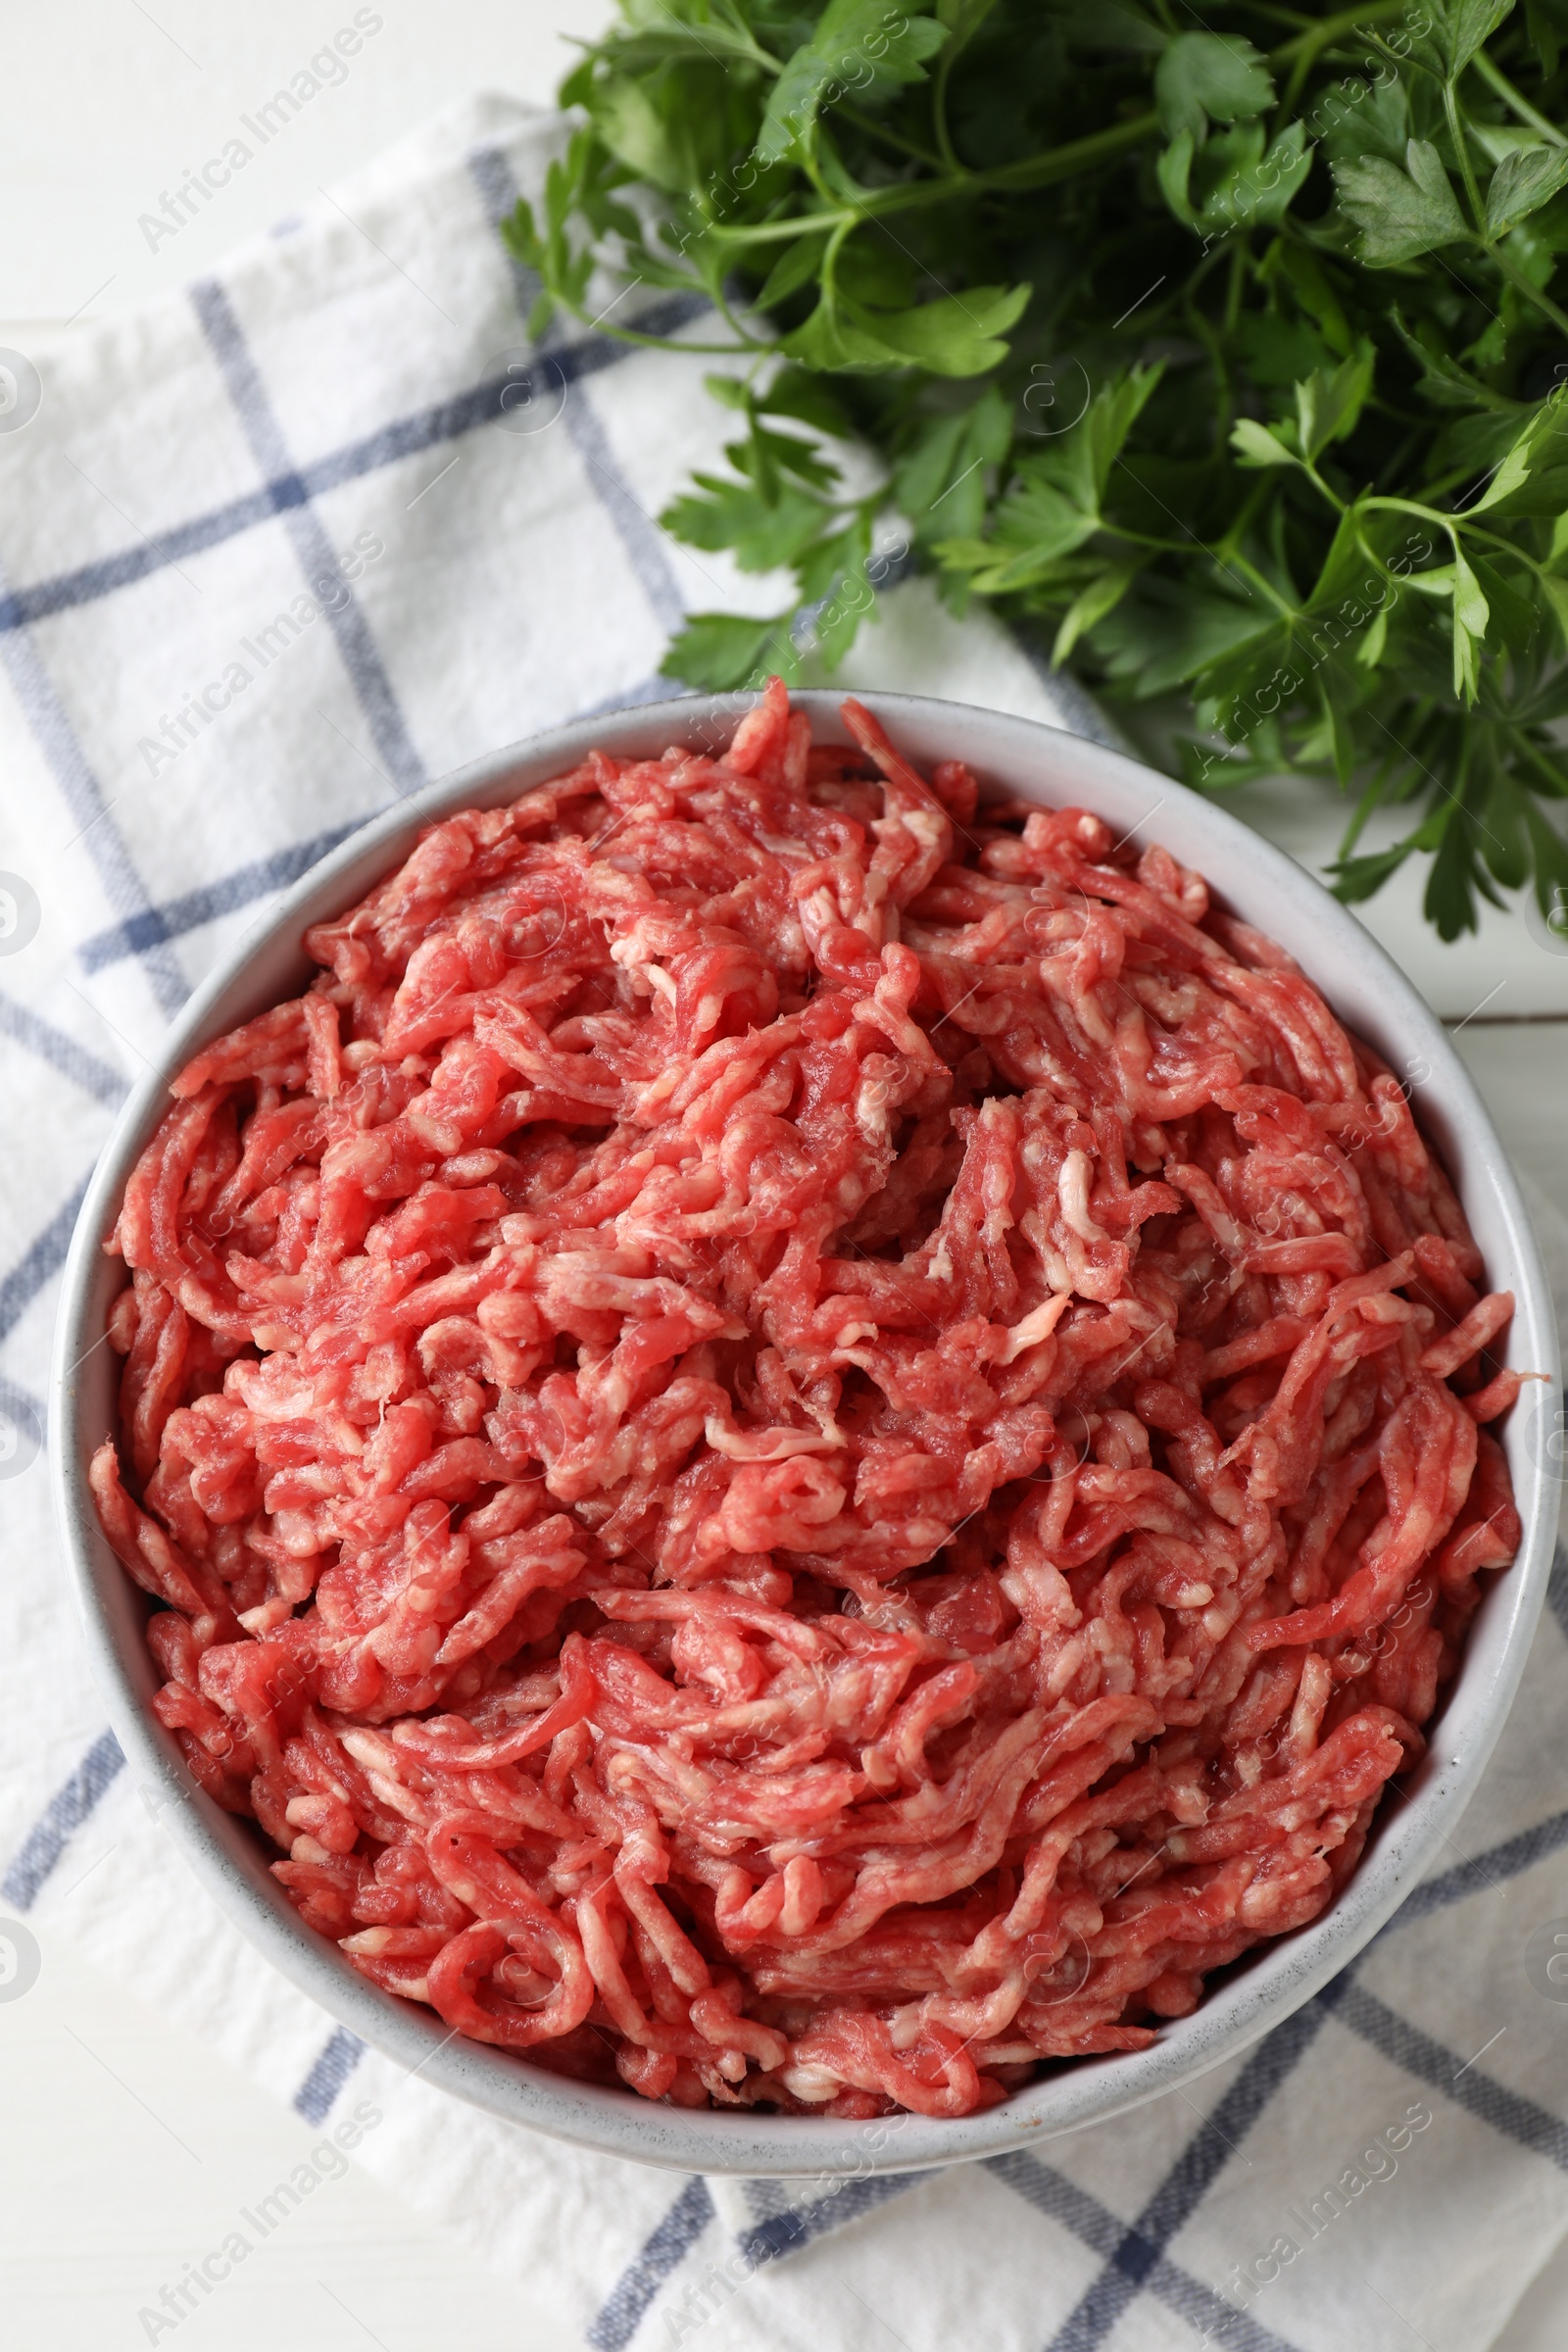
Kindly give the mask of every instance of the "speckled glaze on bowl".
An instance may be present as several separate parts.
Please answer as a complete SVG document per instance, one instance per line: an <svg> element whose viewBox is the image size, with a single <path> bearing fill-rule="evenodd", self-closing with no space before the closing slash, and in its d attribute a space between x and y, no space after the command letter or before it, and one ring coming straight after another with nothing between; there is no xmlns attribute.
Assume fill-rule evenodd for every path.
<svg viewBox="0 0 1568 2352"><path fill-rule="evenodd" d="M149 1708L158 1679L142 1637L148 1609L98 1530L84 1472L95 1446L116 1426L117 1358L98 1343L124 1269L102 1252L129 1172L168 1105L167 1083L200 1046L301 988L312 970L298 945L305 928L350 906L404 858L421 826L464 806L492 806L572 766L594 746L619 756L656 756L672 741L721 747L751 696L676 700L591 718L499 753L407 799L357 833L294 886L195 994L125 1107L84 1200L65 1277L51 1397L54 1477L67 1561L109 1716L139 1781L170 1801L163 1814L220 1907L287 1977L362 2038L460 2097L520 2125L627 2159L697 2173L795 2176L915 2169L999 2154L1126 2111L1238 2053L1309 1998L1363 1946L1408 1893L1457 1821L1495 1741L1523 1670L1549 1570L1558 1499L1539 1418L1551 1392L1528 1387L1503 1432L1525 1533L1515 1565L1492 1585L1474 1620L1463 1664L1403 1800L1385 1807L1355 1874L1323 1918L1250 1955L1221 1979L1193 2015L1164 2025L1148 2050L1064 2064L986 2112L956 2121L912 2118L875 2149L863 2126L817 2117L681 2110L552 2075L510 2053L451 2038L434 2013L380 1991L301 1921L270 1871L261 1834L195 1791L173 1740ZM1220 809L1118 753L1032 721L929 699L871 694L863 698L918 765L962 756L989 786L1050 805L1084 804L1130 838L1153 837L1204 873L1217 895L1291 951L1345 1021L1401 1073L1426 1070L1416 1102L1423 1126L1455 1182L1493 1283L1517 1298L1505 1360L1559 1380L1550 1294L1529 1219L1497 1137L1440 1023L1380 947L1307 873ZM801 694L820 741L848 741L831 693Z"/></svg>

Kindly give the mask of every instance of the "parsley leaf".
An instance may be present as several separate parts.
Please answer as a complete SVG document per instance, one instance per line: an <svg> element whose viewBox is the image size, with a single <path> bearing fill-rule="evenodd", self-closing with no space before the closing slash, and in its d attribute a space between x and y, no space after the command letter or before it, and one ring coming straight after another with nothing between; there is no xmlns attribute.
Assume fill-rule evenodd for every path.
<svg viewBox="0 0 1568 2352"><path fill-rule="evenodd" d="M1361 258L1373 269L1396 266L1470 235L1437 149L1428 141L1412 138L1406 146L1406 169L1402 172L1384 159L1372 157L1337 166L1334 174L1341 207L1361 231Z"/></svg>
<svg viewBox="0 0 1568 2352"><path fill-rule="evenodd" d="M863 91L880 82L906 83L924 78L923 63L946 38L944 26L923 16L911 16L882 0L830 0L812 39L796 50L773 87L757 140L757 156L764 164L774 163L810 144L820 109L829 92Z"/></svg>
<svg viewBox="0 0 1568 2352"><path fill-rule="evenodd" d="M1274 100L1274 84L1259 54L1249 43L1205 31L1179 33L1169 42L1156 70L1154 86L1161 119L1171 134L1186 130L1196 141L1202 138L1210 119L1226 123L1262 115Z"/></svg>
<svg viewBox="0 0 1568 2352"><path fill-rule="evenodd" d="M1504 156L1494 172L1487 196L1487 220L1490 232L1498 236L1541 208L1568 182L1568 146L1518 149Z"/></svg>

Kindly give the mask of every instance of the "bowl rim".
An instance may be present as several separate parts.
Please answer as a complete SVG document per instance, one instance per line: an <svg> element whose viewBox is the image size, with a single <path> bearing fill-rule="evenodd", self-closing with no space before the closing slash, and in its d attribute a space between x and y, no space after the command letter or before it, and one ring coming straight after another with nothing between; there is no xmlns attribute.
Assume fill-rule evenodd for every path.
<svg viewBox="0 0 1568 2352"><path fill-rule="evenodd" d="M64 1274L50 1384L50 1449L55 1499L74 1600L110 1720L150 1806L166 1814L186 1861L224 1913L289 1980L364 2042L491 2114L598 2152L689 2173L823 2178L919 2170L1002 2154L1123 2113L1235 2056L1300 2007L1368 1943L1416 1884L1472 1794L1520 1683L1552 1560L1557 1497L1542 1446L1529 1456L1516 1429L1507 1442L1524 1535L1512 1568L1492 1582L1468 1633L1464 1662L1428 1730L1431 1745L1397 1810L1383 1804L1355 1872L1315 1922L1258 1947L1145 2050L1077 2061L962 2120L894 2117L869 2126L837 2119L670 2108L632 2093L557 2077L516 2055L445 2034L434 2013L380 1991L301 1920L268 1870L253 1825L226 1814L193 1783L175 1743L147 1705L158 1680L139 1633L146 1608L99 1531L85 1481L85 1459L107 1429L99 1396L112 1366L82 1376L119 1275L101 1251L132 1165L168 1106L167 1082L200 1045L288 993L290 982L259 982L267 966L308 968L297 942L304 927L353 904L399 860L422 827L464 807L498 803L570 768L593 748L635 758L676 741L717 748L756 694L676 697L582 718L473 760L371 817L267 907L193 993L124 1104L82 1201ZM1337 1007L1347 989L1317 977L1331 965L1378 1010L1350 1025L1395 1037L1430 1066L1445 1160L1465 1147L1455 1178L1473 1224L1479 1198L1503 1240L1517 1299L1509 1350L1560 1388L1550 1287L1514 1175L1474 1085L1437 1017L1380 945L1307 871L1220 808L1127 756L1041 721L928 697L868 691L858 698L898 739L924 734L969 764L1054 806L1127 807L1157 794L1124 838L1177 803L1154 837L1206 874L1212 862L1249 871L1248 920L1323 941L1303 966ZM816 740L845 740L837 691L794 690L791 704L811 713Z"/></svg>

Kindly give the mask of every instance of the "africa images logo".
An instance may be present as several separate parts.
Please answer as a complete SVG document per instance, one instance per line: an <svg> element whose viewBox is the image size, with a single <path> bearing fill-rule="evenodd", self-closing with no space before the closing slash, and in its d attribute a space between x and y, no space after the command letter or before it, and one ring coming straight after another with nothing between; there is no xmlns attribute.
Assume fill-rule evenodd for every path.
<svg viewBox="0 0 1568 2352"><path fill-rule="evenodd" d="M348 77L348 63L384 25L385 20L372 8L358 8L350 24L344 25L268 100L239 118L240 128L224 142L220 152L187 173L173 191L160 190L159 211L140 214L137 223L151 252L175 235L266 146L322 90L341 84Z"/></svg>
<svg viewBox="0 0 1568 2352"><path fill-rule="evenodd" d="M162 2284L158 2303L143 2305L137 2314L146 2339L155 2345L164 2335L173 2332L319 2185L344 2178L350 2169L344 2151L351 2150L383 2121L382 2109L363 2099L306 2156L254 2206L241 2207L234 2228L199 2261L191 2264L172 2284Z"/></svg>

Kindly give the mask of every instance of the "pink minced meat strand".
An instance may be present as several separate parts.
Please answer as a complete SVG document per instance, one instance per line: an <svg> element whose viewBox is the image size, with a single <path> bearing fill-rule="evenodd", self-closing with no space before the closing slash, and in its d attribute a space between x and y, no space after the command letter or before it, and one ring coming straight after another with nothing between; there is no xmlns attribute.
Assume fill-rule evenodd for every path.
<svg viewBox="0 0 1568 2352"><path fill-rule="evenodd" d="M272 1867L307 1922L375 1983L539 2065L684 2105L959 2116L998 2101L1047 2061L1138 2047L1199 2001L1206 1973L1318 1914L1354 1865L1385 1783L1417 1756L1486 1574L1511 1560L1520 1531L1493 1420L1519 1386L1485 1357L1512 1302L1480 1293L1481 1257L1398 1086L1291 961L1158 847L1138 854L1083 809L987 805L956 760L922 779L853 701L848 751L819 747L776 679L722 753L587 761L509 806L445 818L361 906L308 933L312 988L199 1053L128 1185L114 1244L133 1273L110 1323L124 1359L120 1438L92 1465L106 1536L158 1607L147 1636L166 1682L155 1703L203 1787L283 1851Z"/></svg>

